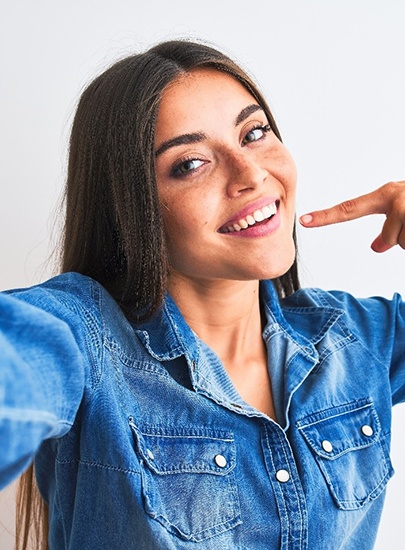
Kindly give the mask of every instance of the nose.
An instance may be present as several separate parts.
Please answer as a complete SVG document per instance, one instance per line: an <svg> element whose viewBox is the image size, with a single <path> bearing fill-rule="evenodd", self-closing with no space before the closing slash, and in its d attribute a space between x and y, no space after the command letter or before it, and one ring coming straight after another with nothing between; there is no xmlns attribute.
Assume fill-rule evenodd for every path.
<svg viewBox="0 0 405 550"><path fill-rule="evenodd" d="M236 153L228 153L227 163L229 169L227 187L226 191L229 197L235 197L250 190L254 190L264 182L268 175L268 171L261 165L260 160L249 152L240 152Z"/></svg>

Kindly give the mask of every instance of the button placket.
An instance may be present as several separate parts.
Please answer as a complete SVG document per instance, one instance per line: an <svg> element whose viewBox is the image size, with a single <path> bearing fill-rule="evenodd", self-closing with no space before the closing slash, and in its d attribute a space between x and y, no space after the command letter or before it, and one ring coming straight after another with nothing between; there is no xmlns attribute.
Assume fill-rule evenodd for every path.
<svg viewBox="0 0 405 550"><path fill-rule="evenodd" d="M283 540L288 541L288 550L307 550L307 514L305 497L290 444L285 434L280 427L274 424L266 424L264 428L262 442L266 466L273 489L279 512Z"/></svg>
<svg viewBox="0 0 405 550"><path fill-rule="evenodd" d="M288 471L284 469L281 469L276 472L276 479L281 483L285 483L289 481L290 479L290 475Z"/></svg>

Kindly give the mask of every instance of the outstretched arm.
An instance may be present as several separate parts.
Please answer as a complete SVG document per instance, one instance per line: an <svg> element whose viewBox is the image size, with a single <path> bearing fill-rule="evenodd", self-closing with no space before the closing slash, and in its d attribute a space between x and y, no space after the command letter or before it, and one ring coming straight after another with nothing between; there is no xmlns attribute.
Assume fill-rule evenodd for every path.
<svg viewBox="0 0 405 550"><path fill-rule="evenodd" d="M0 293L0 489L23 471L32 460L42 441L51 437L60 437L70 429L80 402L84 387L84 369L83 358L77 342L68 324L54 315L13 296ZM47 298L45 292L39 291L38 305L47 302L50 310L52 297ZM34 300L35 290L21 293ZM60 303L53 299L55 310L63 309Z"/></svg>
<svg viewBox="0 0 405 550"><path fill-rule="evenodd" d="M386 218L381 232L371 244L371 248L376 252L384 252L397 244L405 249L405 181L389 182L372 192L353 199L347 200L333 207L308 213L300 217L300 222L303 226L308 228L317 227L348 221L372 214L385 214Z"/></svg>

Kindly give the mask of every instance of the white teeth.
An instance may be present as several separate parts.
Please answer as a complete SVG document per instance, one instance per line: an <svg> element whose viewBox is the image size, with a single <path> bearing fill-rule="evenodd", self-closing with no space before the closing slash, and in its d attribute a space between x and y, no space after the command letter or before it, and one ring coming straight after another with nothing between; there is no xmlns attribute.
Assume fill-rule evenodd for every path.
<svg viewBox="0 0 405 550"><path fill-rule="evenodd" d="M226 228L223 232L238 232L251 226L255 225L255 224L271 217L277 213L277 207L276 202L273 203L255 211L251 214L248 214L245 218L241 218L238 222L231 225Z"/></svg>
<svg viewBox="0 0 405 550"><path fill-rule="evenodd" d="M253 216L256 222L260 222L264 220L265 219L264 215L261 210L258 210L253 213Z"/></svg>

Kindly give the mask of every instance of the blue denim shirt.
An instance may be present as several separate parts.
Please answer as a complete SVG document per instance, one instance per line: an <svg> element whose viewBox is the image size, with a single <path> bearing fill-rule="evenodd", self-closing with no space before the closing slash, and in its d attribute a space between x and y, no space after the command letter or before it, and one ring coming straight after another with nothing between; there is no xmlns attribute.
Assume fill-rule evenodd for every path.
<svg viewBox="0 0 405 550"><path fill-rule="evenodd" d="M271 282L261 283L261 295L268 319L262 336L266 342L278 424L240 398L218 357L191 331L169 295L161 311L151 321L133 327L105 290L93 280L77 274L64 274L34 288L0 294L0 487L20 473L35 456L36 477L42 494L50 508L50 549L233 550L288 550L367 550L373 546L388 479L394 474L389 457L392 404L405 399L405 307L397 295L392 301L379 298L358 301L346 293L303 290L279 302Z"/></svg>

